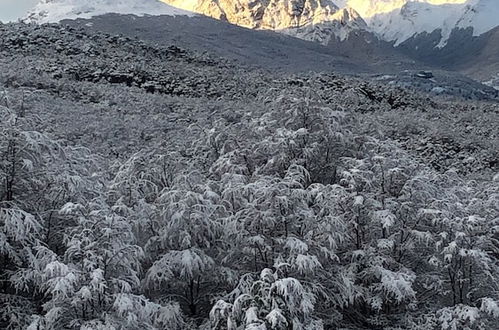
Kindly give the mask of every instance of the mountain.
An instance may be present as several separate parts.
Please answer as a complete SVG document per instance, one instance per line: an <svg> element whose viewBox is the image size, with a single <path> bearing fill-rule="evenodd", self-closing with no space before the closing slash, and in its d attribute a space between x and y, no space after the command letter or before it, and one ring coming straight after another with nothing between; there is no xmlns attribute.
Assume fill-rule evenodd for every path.
<svg viewBox="0 0 499 330"><path fill-rule="evenodd" d="M197 47L252 64L299 70L312 70L332 67L343 72L381 72L412 69L435 68L461 72L475 79L497 86L497 56L495 38L489 37L489 31L499 24L499 2L494 0L251 0L91 0L84 2L77 0L43 0L25 17L25 22L45 23L70 19L95 17L107 13L129 14L152 16L185 17L179 20L159 20L156 24L174 24L165 28L178 39L186 40L189 47ZM272 31L321 44L327 48L283 38L270 34L258 34L247 29ZM141 27L149 34L166 33L163 26L156 25L151 27ZM131 26L129 34L141 34L133 31L139 23ZM99 20L101 25L106 26L110 24ZM216 19L213 23L206 16ZM234 25L244 27L235 30Z"/></svg>
<svg viewBox="0 0 499 330"><path fill-rule="evenodd" d="M341 9L330 0L256 0L252 1L232 0L161 0L164 2L180 8L232 23L244 27L254 29L272 30L298 37L302 39L316 41L327 45L333 38L346 39L352 31L368 29L367 25L354 9L347 7Z"/></svg>
<svg viewBox="0 0 499 330"><path fill-rule="evenodd" d="M369 21L371 27L376 34L384 40L394 42L395 47L399 45L403 42L418 34L428 34L434 31L440 30L440 38L437 45L442 47L449 37L451 32L455 28L460 16L464 10L464 4L449 4L435 5L427 3L417 2L407 2L401 7L387 13L382 13L374 15Z"/></svg>
<svg viewBox="0 0 499 330"><path fill-rule="evenodd" d="M171 6L157 0L87 0L83 1L79 0L42 0L24 17L24 22L29 23L49 23L58 22L63 19L88 18L108 13L131 14L140 16L145 15L192 15L194 14Z"/></svg>
<svg viewBox="0 0 499 330"><path fill-rule="evenodd" d="M469 54L466 61L460 62L458 67L456 68L465 74L483 82L499 90L499 63L498 59L499 49L499 27L484 34L477 38L480 42L481 47L474 52Z"/></svg>
<svg viewBox="0 0 499 330"><path fill-rule="evenodd" d="M156 16L136 17L128 15L106 14L89 19L63 20L62 24L90 30L94 33L100 31L114 35L118 34L147 41L153 44L175 44L181 47L217 55L248 66L288 72L330 71L353 74L386 72L391 73L401 69L416 69L420 67L411 59L389 44L374 38L369 44L365 41L367 37L360 33L356 35L352 34L347 42L338 40L332 41L327 45L292 37L284 34L266 30L252 30L201 15L192 17L186 16Z"/></svg>
<svg viewBox="0 0 499 330"><path fill-rule="evenodd" d="M416 35L440 31L440 38L435 46L444 47L453 30L472 28L474 35L480 35L499 25L499 2L495 0L283 0L255 0L251 1L233 0L161 0L171 5L218 19L225 20L233 24L254 29L268 29L290 34L303 39L317 41L326 44L335 37L344 41L351 32L361 30L373 31L382 40L392 42L397 46Z"/></svg>
<svg viewBox="0 0 499 330"><path fill-rule="evenodd" d="M161 0L164 2L180 8L201 13L211 17L224 20L237 25L249 28L277 30L300 27L305 25L322 23L329 21L334 20L338 10L332 1L326 0L303 0L299 1L285 0L268 0L252 1L230 0L193 0L189 1L181 0Z"/></svg>
<svg viewBox="0 0 499 330"><path fill-rule="evenodd" d="M499 1L494 0L249 0L91 0L83 2L79 0L42 0L25 18L25 22L56 22L62 19L87 18L107 13L146 15L193 15L194 12L250 29L271 30L307 40L320 42L325 45L336 39L345 40L353 33L361 31L373 32L381 40L390 42L397 46L410 39L420 35L427 35L437 31L439 36L434 47L444 47L454 30L472 28L474 36L478 36L499 25Z"/></svg>
<svg viewBox="0 0 499 330"><path fill-rule="evenodd" d="M378 81L391 86L401 86L428 93L470 99L495 99L498 92L458 73L441 71L406 56L390 44L375 38L371 40L361 33L352 34L347 41L334 40L330 44L325 45L292 37L271 31L248 29L200 15L195 17L181 16L153 16L137 17L129 15L106 14L89 19L63 20L62 25L86 31L91 34L104 33L113 36L121 35L135 40L140 39L150 45L175 45L179 47L189 49L230 59L232 63L250 68L256 68L285 74L292 73L301 76L310 72L331 72L364 77ZM415 73L423 69L433 69L434 79L423 79L415 77Z"/></svg>
<svg viewBox="0 0 499 330"><path fill-rule="evenodd" d="M239 0L161 0L174 6L252 29L265 29L287 34L306 40L317 41L332 48L343 49L343 54L349 56L357 52L377 52L382 49L388 53L388 48L394 47L407 56L423 63L427 66L462 72L481 81L489 81L497 78L496 74L497 52L486 58L481 56L479 61L474 60L475 55L494 47L486 45L492 39L487 37L486 33L499 25L499 1L495 0L288 0L284 1L266 0L243 1ZM481 69L491 67L492 71Z"/></svg>
<svg viewBox="0 0 499 330"><path fill-rule="evenodd" d="M366 19L370 28L381 38L387 41L393 42L397 46L409 39L420 34L430 34L435 31L439 31L440 37L435 47L444 47L452 33L456 29L466 29L471 28L475 36L481 35L499 25L499 2L495 0L480 0L432 1L428 0L426 1L404 1L403 5L387 12L372 12L372 16Z"/></svg>

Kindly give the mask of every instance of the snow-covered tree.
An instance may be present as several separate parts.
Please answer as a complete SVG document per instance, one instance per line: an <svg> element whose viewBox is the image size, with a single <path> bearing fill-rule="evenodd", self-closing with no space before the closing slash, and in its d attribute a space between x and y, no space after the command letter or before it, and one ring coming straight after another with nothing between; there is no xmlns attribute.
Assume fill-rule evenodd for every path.
<svg viewBox="0 0 499 330"><path fill-rule="evenodd" d="M213 307L210 313L211 329L225 329L229 330L248 329L257 329L261 330L272 329L278 330L293 329L323 329L323 323L314 317L315 295L298 280L290 277L280 277L280 269L272 270L267 268L262 270L260 274L248 274L243 276L238 285L227 297L230 302L219 300Z"/></svg>
<svg viewBox="0 0 499 330"><path fill-rule="evenodd" d="M150 301L141 294L140 287L141 261L143 257L143 251L135 242L131 224L127 219L115 214L105 201L96 199L86 205L69 203L60 210L61 214L76 223L66 235L66 250L61 259L48 263L42 271L42 276L45 282L43 286L44 293L50 298L44 305L45 314L43 320L36 320L37 326L44 328L77 327L91 327L113 328L146 326L152 328L160 328L164 326L173 329L182 327L183 322L179 306L173 303L161 305Z"/></svg>
<svg viewBox="0 0 499 330"><path fill-rule="evenodd" d="M38 122L31 117L19 117L12 111L4 107L0 107L0 255L2 266L0 274L3 283L1 293L6 308L2 310L2 319L10 319L10 327L23 326L29 319L28 315L42 300L40 286L43 282L36 272L53 259L62 247L62 231L71 225L62 221L57 212L58 208L69 200L81 198L85 194L91 195L98 184L90 174L93 169L93 159L85 149L67 148L48 136L32 129ZM26 299L30 296L34 297L35 304Z"/></svg>

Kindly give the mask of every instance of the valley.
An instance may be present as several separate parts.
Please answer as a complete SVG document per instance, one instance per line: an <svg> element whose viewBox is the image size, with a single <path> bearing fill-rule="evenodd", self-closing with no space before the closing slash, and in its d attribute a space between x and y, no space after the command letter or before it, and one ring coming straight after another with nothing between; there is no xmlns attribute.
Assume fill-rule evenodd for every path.
<svg viewBox="0 0 499 330"><path fill-rule="evenodd" d="M132 36L136 34L120 22L108 21L95 17L106 13L133 14L144 16L164 15L157 23L155 32L150 26L140 28L147 31L145 38L158 42L169 41L172 35L180 42L193 49L213 51L223 57L231 57L252 64L276 67L301 71L330 69L347 73L369 72L378 73L397 73L406 70L446 70L485 83L492 87L499 71L497 67L497 32L499 7L494 0L421 0L385 0L381 3L370 0L315 0L257 1L252 2L200 0L187 1L165 0L143 0L138 4L133 0L120 0L120 7L110 5L109 0L96 0L83 4L75 0L50 0L37 6L26 15L24 22L39 23L58 22L65 19L95 19L99 29L112 33L122 33ZM139 21L131 25L137 29L142 17L137 17ZM294 38L288 38L278 35L287 35ZM309 42L301 42L295 38L304 40ZM118 20L127 19L113 17Z"/></svg>
<svg viewBox="0 0 499 330"><path fill-rule="evenodd" d="M376 15L394 15L400 8L438 6L441 0L410 2L404 0L368 1L216 1L186 1L166 1L221 13L216 19L150 0L43 0L21 22L0 24L0 328L39 330L196 330L493 330L499 319L499 102L496 51L497 28L476 36L472 29L454 29L440 49L441 33L418 34L402 41L385 40L370 27ZM279 31L293 23L278 5L293 4L295 21L321 20L298 31ZM362 24L336 20L346 5L355 5ZM244 27L230 24L233 14ZM492 3L472 0L469 5Z"/></svg>

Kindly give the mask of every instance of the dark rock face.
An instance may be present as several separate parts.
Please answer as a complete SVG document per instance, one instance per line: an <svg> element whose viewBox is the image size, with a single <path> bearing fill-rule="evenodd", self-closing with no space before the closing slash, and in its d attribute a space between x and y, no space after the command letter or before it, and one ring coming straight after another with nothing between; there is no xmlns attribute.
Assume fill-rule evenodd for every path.
<svg viewBox="0 0 499 330"><path fill-rule="evenodd" d="M499 72L499 27L479 36L474 36L471 28L467 29L457 29L453 30L447 44L441 48L436 47L440 39L440 31L438 30L428 34L420 34L406 41L396 48L402 52L429 66L438 67L442 69L461 72L481 81L487 81L494 78Z"/></svg>
<svg viewBox="0 0 499 330"><path fill-rule="evenodd" d="M426 33L415 36L399 45L397 48L409 56L413 57L423 62L436 66L449 69L454 69L471 60L487 43L487 39L485 36L479 37L474 37L472 28L467 29L457 29L453 30L446 45L442 48L436 47L440 41L441 35L440 30L436 30L429 34Z"/></svg>

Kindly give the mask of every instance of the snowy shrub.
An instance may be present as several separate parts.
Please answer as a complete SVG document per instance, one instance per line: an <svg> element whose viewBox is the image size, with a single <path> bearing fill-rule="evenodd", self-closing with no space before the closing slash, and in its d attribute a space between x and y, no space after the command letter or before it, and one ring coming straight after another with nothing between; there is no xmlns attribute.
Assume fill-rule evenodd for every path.
<svg viewBox="0 0 499 330"><path fill-rule="evenodd" d="M231 303L220 300L215 304L210 313L210 320L212 329L277 329L323 329L322 322L313 317L315 296L296 279L292 278L283 278L279 276L280 270L273 271L267 268L263 270L258 277L251 274L244 275L236 289L230 295Z"/></svg>

